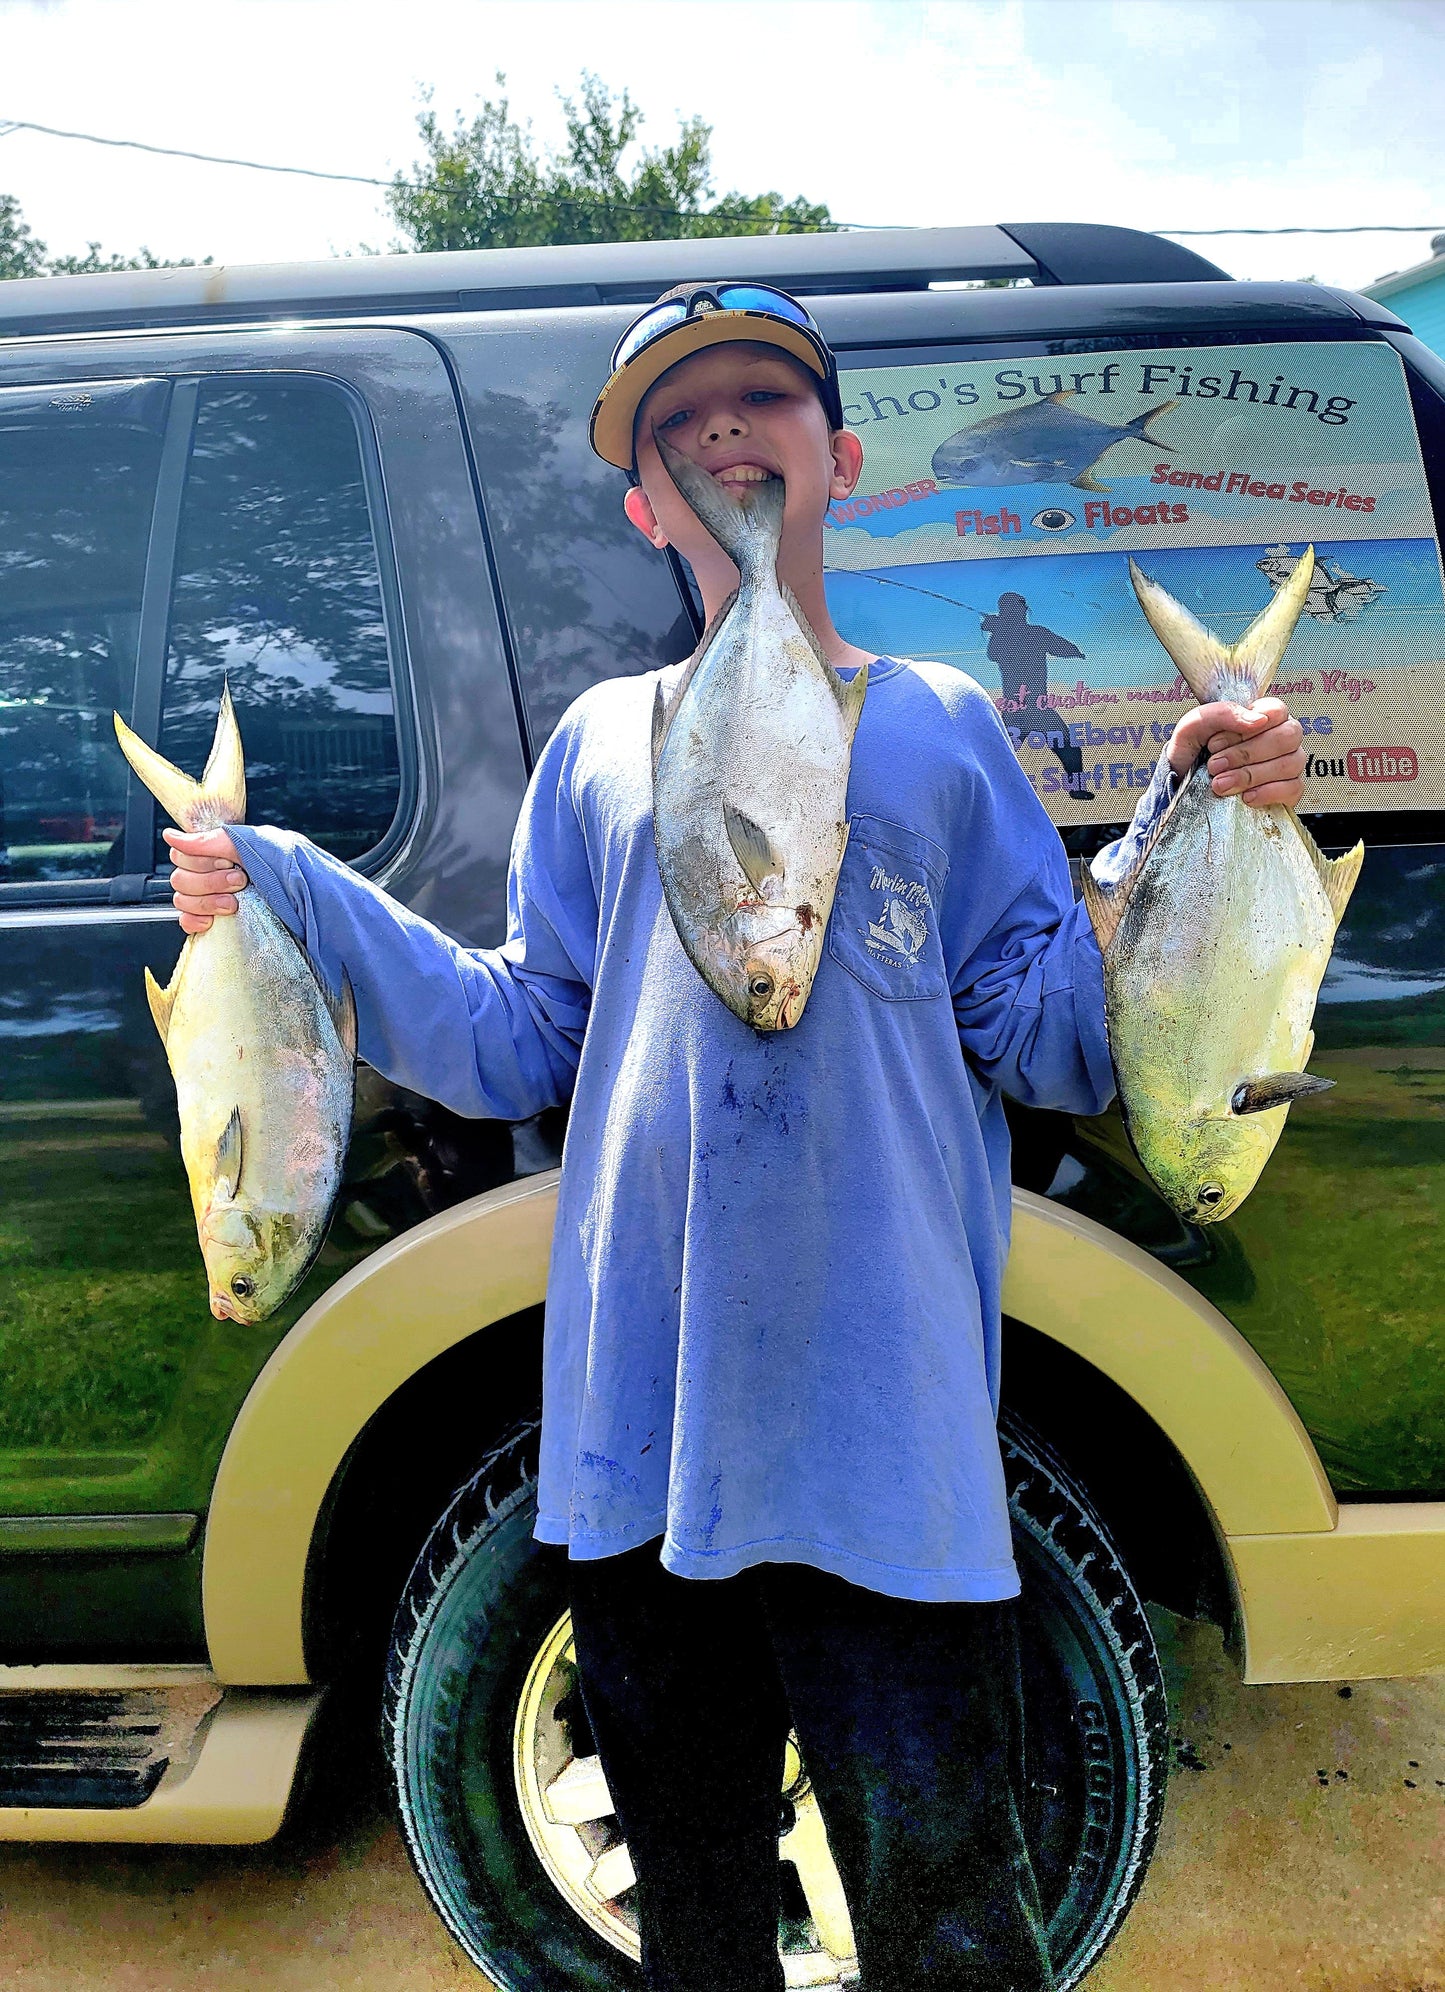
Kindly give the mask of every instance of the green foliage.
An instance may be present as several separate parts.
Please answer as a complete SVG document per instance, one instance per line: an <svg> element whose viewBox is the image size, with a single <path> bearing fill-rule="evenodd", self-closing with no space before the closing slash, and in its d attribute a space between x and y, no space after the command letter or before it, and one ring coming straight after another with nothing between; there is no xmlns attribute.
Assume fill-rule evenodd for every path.
<svg viewBox="0 0 1445 1992"><path fill-rule="evenodd" d="M685 120L672 144L640 150L628 165L643 117L625 89L618 98L594 75L583 73L581 103L563 97L567 142L556 154L538 154L529 130L513 121L506 96L486 100L470 124L459 114L449 134L429 108L417 121L426 156L409 177L398 173L386 197L391 214L408 239L396 247L429 251L825 230L833 226L827 207L771 192L751 196L731 191L713 199L710 126L698 118Z"/></svg>
<svg viewBox="0 0 1445 1992"><path fill-rule="evenodd" d="M44 275L46 246L36 238L21 216L19 204L14 195L0 195L0 280Z"/></svg>
<svg viewBox="0 0 1445 1992"><path fill-rule="evenodd" d="M48 256L47 245L37 238L22 216L19 203L14 195L0 194L0 280L53 275L194 266L197 258L160 258L143 245L135 256L102 255L98 240L89 242L84 256ZM208 265L213 259L208 255L204 260Z"/></svg>

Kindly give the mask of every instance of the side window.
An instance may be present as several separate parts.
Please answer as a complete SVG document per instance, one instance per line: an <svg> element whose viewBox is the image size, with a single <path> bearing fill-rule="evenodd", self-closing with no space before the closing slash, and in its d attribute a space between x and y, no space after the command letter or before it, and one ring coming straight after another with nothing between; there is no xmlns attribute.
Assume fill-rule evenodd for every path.
<svg viewBox="0 0 1445 1992"><path fill-rule="evenodd" d="M356 428L349 402L340 391L322 383L230 386L212 379L201 391L180 518L159 743L165 757L198 774L209 749L223 682L229 682L247 754L248 820L295 828L336 855L349 860L378 844L394 817L399 795L398 749L381 586ZM169 861L157 827L156 865Z"/></svg>
<svg viewBox="0 0 1445 1992"><path fill-rule="evenodd" d="M551 331L538 326L523 337L489 332L455 345L533 753L540 751L566 707L587 687L600 679L644 672L688 655L697 640L694 622L668 558L649 547L623 516L624 475L596 458L588 443L588 423L597 387L606 374L607 348L596 333L597 350L579 351L576 330Z"/></svg>
<svg viewBox="0 0 1445 1992"><path fill-rule="evenodd" d="M110 714L132 708L145 567L170 388L164 380L0 389L0 882L28 885L105 878L122 870L127 771L115 743Z"/></svg>
<svg viewBox="0 0 1445 1992"><path fill-rule="evenodd" d="M831 506L825 538L829 601L840 630L857 643L960 665L990 693L1035 789L1057 824L1082 830L1127 818L1192 693L1144 622L1129 578L1130 557L1226 640L1237 638L1314 547L1313 578L1277 684L1307 732L1306 811L1325 816L1437 811L1445 801L1445 710L1440 697L1445 621L1441 555L1406 378L1399 355L1384 342L1308 340L978 358L944 353L924 363L860 367L844 372L845 415L865 443L863 477L853 498Z"/></svg>

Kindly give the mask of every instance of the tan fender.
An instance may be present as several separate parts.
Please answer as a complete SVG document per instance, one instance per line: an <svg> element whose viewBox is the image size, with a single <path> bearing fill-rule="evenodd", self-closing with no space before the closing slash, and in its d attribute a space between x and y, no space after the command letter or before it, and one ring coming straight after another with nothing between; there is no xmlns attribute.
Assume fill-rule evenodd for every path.
<svg viewBox="0 0 1445 1992"><path fill-rule="evenodd" d="M1003 1312L1062 1343L1118 1384L1157 1424L1184 1458L1225 1536L1328 1531L1335 1527L1338 1506L1310 1437L1272 1373L1230 1322L1178 1275L1100 1224L1031 1192L1015 1190L1012 1246L1003 1289Z"/></svg>
<svg viewBox="0 0 1445 1992"><path fill-rule="evenodd" d="M267 1686L307 1682L302 1636L305 1575L313 1534L328 1489L352 1441L398 1388L437 1356L489 1325L542 1302L545 1292L559 1172L549 1171L470 1200L412 1229L373 1254L329 1289L299 1320L260 1372L233 1427L220 1463L206 1530L203 1573L205 1627L213 1671L220 1682Z"/></svg>
<svg viewBox="0 0 1445 1992"><path fill-rule="evenodd" d="M438 1354L544 1298L558 1178L552 1171L463 1203L379 1250L322 1296L274 1352L246 1399L223 1454L207 1526L204 1569L205 1620L212 1667L221 1683L295 1686L306 1682L302 1637L304 1574L325 1495L352 1441L394 1392ZM1158 1424L1189 1465L1230 1551L1230 1537L1306 1536L1335 1529L1337 1507L1311 1442L1274 1378L1229 1322L1176 1275L1102 1226L1031 1193L1015 1192L1013 1245L1004 1292L1005 1312L1068 1346L1123 1388Z"/></svg>

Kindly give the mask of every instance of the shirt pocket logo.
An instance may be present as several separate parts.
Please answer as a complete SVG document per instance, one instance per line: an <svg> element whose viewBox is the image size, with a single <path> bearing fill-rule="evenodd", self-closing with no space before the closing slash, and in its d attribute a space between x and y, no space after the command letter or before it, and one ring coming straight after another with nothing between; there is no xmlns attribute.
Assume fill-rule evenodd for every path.
<svg viewBox="0 0 1445 1992"><path fill-rule="evenodd" d="M927 838L880 818L855 814L840 874L829 930L829 953L872 993L886 1000L936 999L946 994L947 980L938 921L948 861L944 852Z"/></svg>

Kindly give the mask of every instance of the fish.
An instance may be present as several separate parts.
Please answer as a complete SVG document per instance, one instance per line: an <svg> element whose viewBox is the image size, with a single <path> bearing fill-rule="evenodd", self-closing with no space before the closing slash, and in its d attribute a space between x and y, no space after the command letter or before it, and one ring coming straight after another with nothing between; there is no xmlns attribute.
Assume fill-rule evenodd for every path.
<svg viewBox="0 0 1445 1992"><path fill-rule="evenodd" d="M1252 1190L1282 1133L1291 1103L1328 1089L1335 1082L1307 1072L1317 994L1364 857L1363 843L1333 861L1325 857L1292 809L1248 806L1236 795L1214 796L1205 753L1187 775L1139 859L1121 882L1104 886L1083 868L1083 894L1103 958L1107 1033L1124 1123L1138 1160L1179 1215L1200 1226L1230 1217ZM1235 644L1224 643L1130 560L1130 577L1144 615L1197 699L1251 703L1265 692L1299 619L1315 570L1310 547L1287 580Z"/></svg>
<svg viewBox="0 0 1445 1992"><path fill-rule="evenodd" d="M657 685L652 716L653 813L656 848L666 904L684 950L703 979L736 1016L760 1033L794 1028L802 1015L816 975L849 832L846 801L852 746L867 690L868 665L847 682L829 664L799 605L776 571L786 493L779 476L744 487L736 499L659 434L658 451L680 494L739 570L739 588L713 619L670 693Z"/></svg>
<svg viewBox="0 0 1445 1992"><path fill-rule="evenodd" d="M1148 424L1180 406L1178 399L1166 400L1121 426L1105 422L1065 405L1076 390L1066 388L1022 409L1008 409L961 429L938 446L932 458L932 474L940 484L990 487L1041 482L1068 482L1085 491L1105 492L1112 488L1095 480L1092 471L1106 451L1127 440L1144 440L1154 449L1171 450L1172 446L1148 434Z"/></svg>
<svg viewBox="0 0 1445 1992"><path fill-rule="evenodd" d="M213 1316L245 1324L262 1323L292 1294L323 1243L340 1185L351 1127L357 1024L353 992L344 971L338 992L325 986L305 951L255 889L239 892L237 912L186 938L169 984L162 988L146 968L147 999L177 1090L181 1145ZM222 694L213 744L199 783L183 773L137 736L117 712L113 724L122 750L135 773L183 830L203 830L245 821L246 791L242 743L228 684Z"/></svg>

